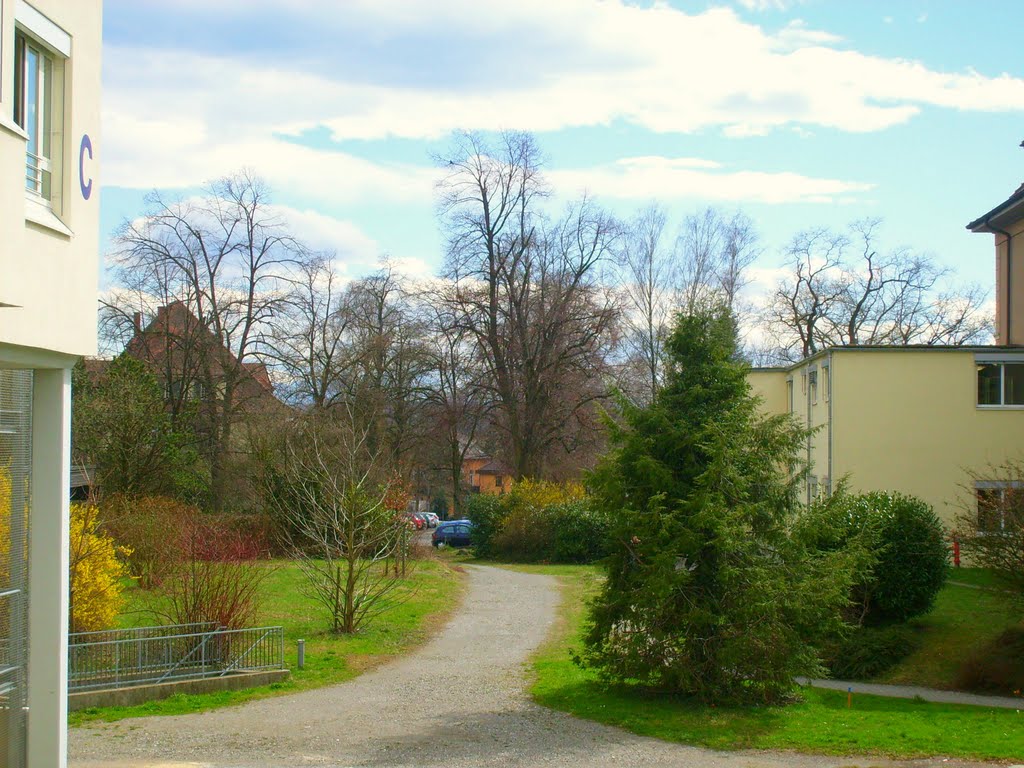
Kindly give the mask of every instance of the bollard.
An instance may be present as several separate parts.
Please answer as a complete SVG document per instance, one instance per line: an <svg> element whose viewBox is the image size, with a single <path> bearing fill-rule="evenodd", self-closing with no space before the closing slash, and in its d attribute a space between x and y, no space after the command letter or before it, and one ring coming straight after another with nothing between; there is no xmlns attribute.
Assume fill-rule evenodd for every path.
<svg viewBox="0 0 1024 768"><path fill-rule="evenodd" d="M848 692L847 707L850 708L852 707L852 687L848 687Z"/></svg>
<svg viewBox="0 0 1024 768"><path fill-rule="evenodd" d="M297 642L297 666L300 670L304 668L304 640L300 638Z"/></svg>

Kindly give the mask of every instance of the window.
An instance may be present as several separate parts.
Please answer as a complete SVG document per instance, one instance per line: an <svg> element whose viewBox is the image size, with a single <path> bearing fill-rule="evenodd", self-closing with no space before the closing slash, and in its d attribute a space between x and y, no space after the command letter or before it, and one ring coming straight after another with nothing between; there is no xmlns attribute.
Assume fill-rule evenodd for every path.
<svg viewBox="0 0 1024 768"><path fill-rule="evenodd" d="M817 404L818 400L818 372L816 369L809 371L808 380L810 390L811 400L812 404Z"/></svg>
<svg viewBox="0 0 1024 768"><path fill-rule="evenodd" d="M1008 521L1024 519L1024 486L1018 483L993 482L980 484L976 489L977 507L977 528L980 533L998 533L1004 530Z"/></svg>
<svg viewBox="0 0 1024 768"><path fill-rule="evenodd" d="M1024 405L1024 362L978 362L977 367L977 404L984 406L1013 406Z"/></svg>
<svg viewBox="0 0 1024 768"><path fill-rule="evenodd" d="M787 387L787 408L789 413L794 413L794 383L792 378L788 378L786 383Z"/></svg>
<svg viewBox="0 0 1024 768"><path fill-rule="evenodd" d="M69 35L23 0L15 4L14 87L13 121L27 134L25 188L29 198L52 209L59 209L62 175L64 107L64 80L65 62L71 51L71 39Z"/></svg>
<svg viewBox="0 0 1024 768"><path fill-rule="evenodd" d="M823 395L826 402L830 401L830 369L827 365L822 368L823 386Z"/></svg>

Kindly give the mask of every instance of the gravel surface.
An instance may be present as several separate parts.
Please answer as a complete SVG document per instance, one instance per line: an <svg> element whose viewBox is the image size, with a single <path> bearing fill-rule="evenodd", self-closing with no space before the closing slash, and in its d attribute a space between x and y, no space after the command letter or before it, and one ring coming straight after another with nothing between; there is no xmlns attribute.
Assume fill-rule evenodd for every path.
<svg viewBox="0 0 1024 768"><path fill-rule="evenodd" d="M524 689L527 657L543 640L554 619L559 594L554 578L491 568L470 567L470 590L462 609L435 639L412 655L340 685L194 715L138 719L74 728L69 735L70 764L78 768L163 768L249 766L326 766L371 768L377 766L444 766L454 768L493 766L639 767L776 768L878 766L892 764L880 759L816 757L783 753L719 752L664 743L541 708L530 701ZM971 763L931 760L901 765L967 766Z"/></svg>

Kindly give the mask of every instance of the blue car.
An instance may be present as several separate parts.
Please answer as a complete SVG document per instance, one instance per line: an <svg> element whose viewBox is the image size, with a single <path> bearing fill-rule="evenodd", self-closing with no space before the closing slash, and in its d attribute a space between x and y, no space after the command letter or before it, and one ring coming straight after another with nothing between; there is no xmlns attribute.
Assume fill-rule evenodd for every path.
<svg viewBox="0 0 1024 768"><path fill-rule="evenodd" d="M472 542L471 534L472 530L472 522L466 519L453 521L441 522L434 531L432 535L432 543L435 548L442 545L457 547L471 546Z"/></svg>

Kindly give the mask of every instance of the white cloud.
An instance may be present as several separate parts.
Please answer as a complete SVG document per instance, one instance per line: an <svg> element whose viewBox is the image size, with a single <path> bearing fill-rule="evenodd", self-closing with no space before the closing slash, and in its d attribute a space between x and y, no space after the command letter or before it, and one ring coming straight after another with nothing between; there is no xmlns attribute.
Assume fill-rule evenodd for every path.
<svg viewBox="0 0 1024 768"><path fill-rule="evenodd" d="M104 134L104 183L139 188L187 186L248 165L278 188L341 205L365 199L422 200L430 198L433 172L418 165L367 161L343 152L300 146L286 138L326 127L335 141L442 138L454 129L519 129L541 132L622 122L660 133L690 133L714 128L734 137L763 135L779 128L806 130L821 126L854 132L876 131L908 121L927 105L960 110L1024 110L1024 78L935 71L919 62L873 56L834 47L840 38L795 20L776 33L741 19L731 8L716 8L691 16L660 1L643 8L620 1L530 0L481 6L477 0L443 0L412 4L401 0L353 0L340 15L333 0L227 2L212 4L190 0L175 10L212 24L230 25L240 15L291 31L278 37L283 49L268 57L222 45L210 53L151 45L142 40L131 46L111 42L105 47ZM370 38L377 59L354 64L336 57L346 47L345 34ZM743 0L744 6L755 10L788 6L780 0ZM404 47L410 34L420 35L421 48L411 51ZM443 34L443 43L428 51L422 39ZM446 68L445 55L461 51L464 57ZM310 27L324 27L320 38L302 38ZM516 66L497 66L511 58Z"/></svg>
<svg viewBox="0 0 1024 768"><path fill-rule="evenodd" d="M751 11L763 12L766 11L782 11L786 10L800 0L737 0L739 5Z"/></svg>
<svg viewBox="0 0 1024 768"><path fill-rule="evenodd" d="M833 179L815 178L789 172L723 171L716 164L698 167L691 158L676 159L661 157L633 157L590 169L551 171L548 176L556 188L568 195L585 191L602 198L647 199L664 199L695 198L713 201L778 203L835 203L855 193L870 190L872 185Z"/></svg>

